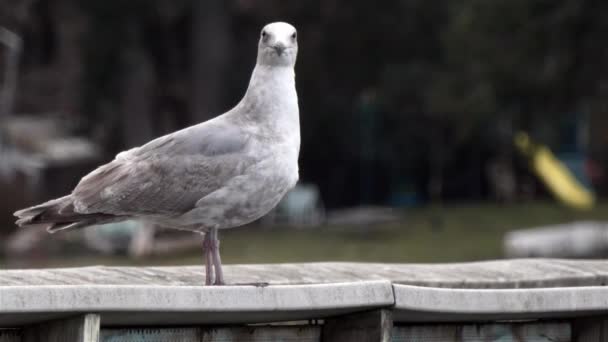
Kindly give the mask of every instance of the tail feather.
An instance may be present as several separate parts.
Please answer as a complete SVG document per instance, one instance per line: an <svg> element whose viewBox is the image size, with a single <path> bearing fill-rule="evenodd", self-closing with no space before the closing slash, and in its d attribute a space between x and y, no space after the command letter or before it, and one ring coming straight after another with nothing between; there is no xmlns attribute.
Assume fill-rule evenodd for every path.
<svg viewBox="0 0 608 342"><path fill-rule="evenodd" d="M63 230L84 228L88 226L107 223L115 221L115 219L85 219L85 220L73 222L61 223L55 223L49 224L46 228L47 232L52 233L58 232Z"/></svg>
<svg viewBox="0 0 608 342"><path fill-rule="evenodd" d="M62 217L59 213L60 209L72 202L71 196L66 196L56 199L28 208L17 211L13 214L18 218L17 225L22 226L52 222Z"/></svg>
<svg viewBox="0 0 608 342"><path fill-rule="evenodd" d="M51 233L61 230L82 228L87 226L106 223L123 220L124 218L113 215L100 213L82 214L75 212L72 197L70 195L49 201L39 205L17 211L13 214L19 219L15 223L20 227L45 225L48 232Z"/></svg>

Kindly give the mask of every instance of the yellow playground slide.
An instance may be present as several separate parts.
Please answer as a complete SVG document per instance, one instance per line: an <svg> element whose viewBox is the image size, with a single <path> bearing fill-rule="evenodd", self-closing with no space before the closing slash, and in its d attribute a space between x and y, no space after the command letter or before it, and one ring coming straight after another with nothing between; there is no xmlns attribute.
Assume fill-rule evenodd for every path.
<svg viewBox="0 0 608 342"><path fill-rule="evenodd" d="M589 209L593 207L596 200L594 194L579 182L566 166L559 160L554 155L549 148L543 145L535 144L526 133L520 132L515 136L515 145L522 153L530 159L532 168L535 173L542 181L556 198L568 206L578 209Z"/></svg>

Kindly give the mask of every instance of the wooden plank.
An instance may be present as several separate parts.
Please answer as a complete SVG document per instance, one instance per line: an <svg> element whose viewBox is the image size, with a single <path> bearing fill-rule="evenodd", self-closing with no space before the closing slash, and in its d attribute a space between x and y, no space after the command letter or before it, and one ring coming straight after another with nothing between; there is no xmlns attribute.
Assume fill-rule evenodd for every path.
<svg viewBox="0 0 608 342"><path fill-rule="evenodd" d="M608 287L604 286L586 287L570 287L539 289L448 289L394 284L393 289L395 300L393 311L393 321L401 323L419 323L477 322L550 319L554 320L597 315L608 313Z"/></svg>
<svg viewBox="0 0 608 342"><path fill-rule="evenodd" d="M128 286L115 285L65 286L0 286L0 327L15 327L47 321L73 314L92 312L102 315L104 326L183 326L241 324L317 319L325 317L390 307L394 304L393 289L389 281L361 281L352 283L278 286Z"/></svg>
<svg viewBox="0 0 608 342"><path fill-rule="evenodd" d="M101 334L101 342L164 342L168 341L175 342L285 342L320 342L321 330L319 326L252 326L247 327L205 328L136 328L114 329L102 329Z"/></svg>
<svg viewBox="0 0 608 342"><path fill-rule="evenodd" d="M15 329L0 329L0 342L21 342L22 340L22 334L21 330Z"/></svg>
<svg viewBox="0 0 608 342"><path fill-rule="evenodd" d="M567 342L571 341L571 326L567 323L518 323L516 324L477 324L461 325L457 324L445 325L426 325L396 326L393 330L393 342L406 342L415 341L420 342L431 341L454 342L487 342L496 341L507 342L511 341L524 342Z"/></svg>
<svg viewBox="0 0 608 342"><path fill-rule="evenodd" d="M22 342L99 342L100 320L100 316L95 314L86 314L68 318L50 321L36 325L24 326Z"/></svg>
<svg viewBox="0 0 608 342"><path fill-rule="evenodd" d="M363 342L386 342L391 341L392 323L392 315L391 311L384 309L367 312L347 315L326 319L322 332L322 341L340 341Z"/></svg>
<svg viewBox="0 0 608 342"><path fill-rule="evenodd" d="M599 316L597 317L591 317L578 319L573 322L573 341L578 342L608 342L608 317L604 316Z"/></svg>
<svg viewBox="0 0 608 342"><path fill-rule="evenodd" d="M608 283L608 262L601 260L589 260L524 259L466 263L434 264L389 264L367 263L332 263L271 264L225 265L225 278L232 285L259 283L268 283L272 285L310 284L351 282L365 280L389 280L397 284L452 288L532 288L586 286L599 286ZM199 286L204 283L204 270L202 266L148 267L114 267L97 266L93 267L28 270L0 270L0 286L79 285L142 285Z"/></svg>

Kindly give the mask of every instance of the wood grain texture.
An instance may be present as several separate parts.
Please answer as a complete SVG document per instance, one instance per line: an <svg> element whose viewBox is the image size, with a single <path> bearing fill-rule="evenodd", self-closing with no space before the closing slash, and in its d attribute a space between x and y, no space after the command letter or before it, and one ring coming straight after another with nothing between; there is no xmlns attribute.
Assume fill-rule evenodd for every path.
<svg viewBox="0 0 608 342"><path fill-rule="evenodd" d="M101 342L216 342L318 342L320 338L320 326L257 326L255 327L204 328L170 328L158 329L154 328L110 329L102 329Z"/></svg>
<svg viewBox="0 0 608 342"><path fill-rule="evenodd" d="M390 311L385 309L336 317L325 320L322 333L322 341L326 342L333 341L370 342L387 342L391 341L391 335L393 323L392 319L392 315Z"/></svg>
<svg viewBox="0 0 608 342"><path fill-rule="evenodd" d="M457 324L447 325L422 325L400 326L395 327L393 331L393 342L408 342L412 341L423 342L433 342L437 341L448 342L491 342L495 341L506 342L567 342L572 341L570 325L567 323L518 323L516 324L475 324L461 325Z"/></svg>
<svg viewBox="0 0 608 342"><path fill-rule="evenodd" d="M521 259L483 262L440 264L388 264L366 263L324 263L229 265L225 266L225 275L229 284L260 283L269 283L273 285L308 284L348 282L364 280L389 280L396 284L451 288L528 288L584 286L599 286L608 284L608 262L600 260ZM204 270L202 266L156 267L116 267L94 266L95 267L32 270L0 270L0 286L35 285L87 285L96 284L119 285L170 285L183 286L202 285L204 281Z"/></svg>
<svg viewBox="0 0 608 342"><path fill-rule="evenodd" d="M598 316L596 317L590 317L586 318L578 319L573 322L573 342L608 342L608 316Z"/></svg>
<svg viewBox="0 0 608 342"><path fill-rule="evenodd" d="M13 329L0 329L0 342L21 342L22 340L22 334L21 330Z"/></svg>
<svg viewBox="0 0 608 342"><path fill-rule="evenodd" d="M99 342L100 326L100 316L95 314L86 314L64 319L59 319L35 325L24 327L22 342Z"/></svg>

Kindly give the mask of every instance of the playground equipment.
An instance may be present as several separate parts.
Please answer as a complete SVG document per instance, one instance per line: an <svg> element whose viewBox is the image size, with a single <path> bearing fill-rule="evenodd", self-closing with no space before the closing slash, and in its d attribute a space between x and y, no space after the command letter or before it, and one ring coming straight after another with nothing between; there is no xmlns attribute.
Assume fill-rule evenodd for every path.
<svg viewBox="0 0 608 342"><path fill-rule="evenodd" d="M529 158L533 171L547 187L554 196L564 204L574 208L584 210L592 208L596 201L595 196L592 192L579 182L569 169L558 159L555 156L548 147L533 142L526 133L520 132L515 136L515 144L522 154Z"/></svg>

